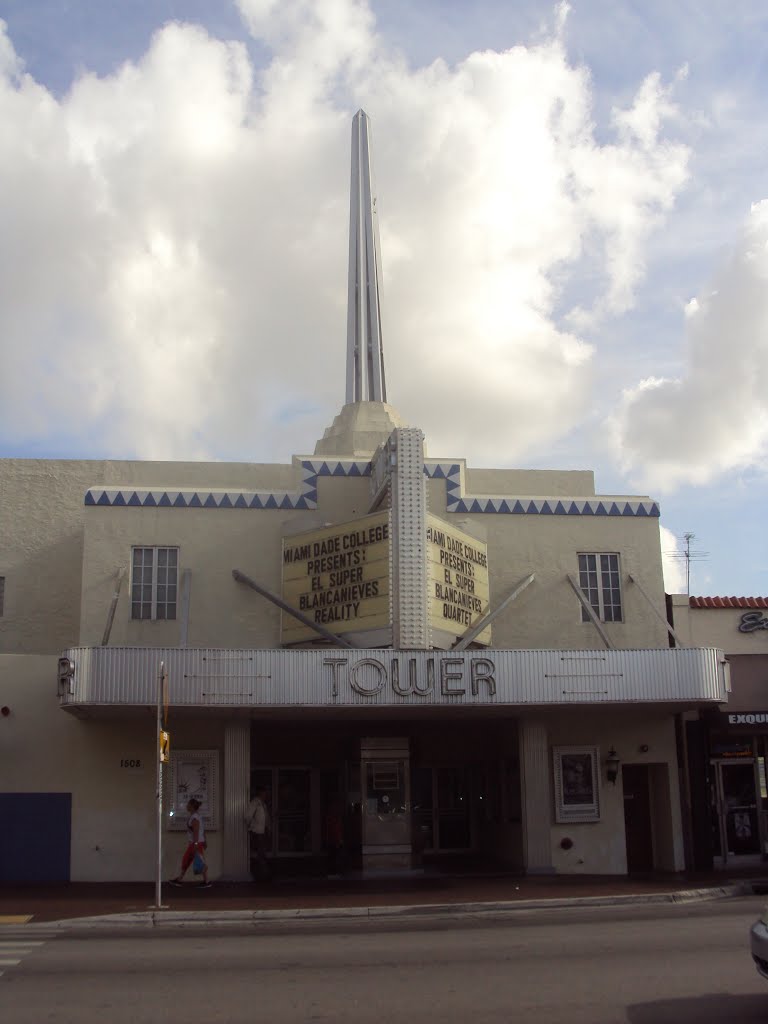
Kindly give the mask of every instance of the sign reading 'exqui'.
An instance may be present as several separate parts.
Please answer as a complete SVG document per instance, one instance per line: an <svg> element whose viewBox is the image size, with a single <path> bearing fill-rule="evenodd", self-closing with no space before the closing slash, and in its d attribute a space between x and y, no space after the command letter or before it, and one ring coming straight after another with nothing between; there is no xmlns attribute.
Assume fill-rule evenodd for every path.
<svg viewBox="0 0 768 1024"><path fill-rule="evenodd" d="M389 582L390 566L390 524L389 511L364 517L354 521L285 538L283 542L283 599L318 624L335 633L348 633L385 627L390 624ZM282 643L289 644L317 638L317 633L286 613L282 614Z"/></svg>
<svg viewBox="0 0 768 1024"><path fill-rule="evenodd" d="M459 635L464 633L489 611L489 582L487 546L469 535L452 527L430 514L427 521L427 554L430 577L430 611L432 628ZM475 638L475 642L488 644L492 641L490 625Z"/></svg>

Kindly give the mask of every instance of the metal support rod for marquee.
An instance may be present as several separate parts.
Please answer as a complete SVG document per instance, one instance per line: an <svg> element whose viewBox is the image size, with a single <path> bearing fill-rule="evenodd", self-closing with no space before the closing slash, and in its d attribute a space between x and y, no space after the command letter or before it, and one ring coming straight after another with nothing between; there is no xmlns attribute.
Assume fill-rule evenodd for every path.
<svg viewBox="0 0 768 1024"><path fill-rule="evenodd" d="M516 584L510 594L506 596L497 607L487 612L476 624L468 629L450 649L456 651L465 650L468 646L484 629L488 627L499 614L514 600L518 597L535 578L535 574L531 573Z"/></svg>
<svg viewBox="0 0 768 1024"><path fill-rule="evenodd" d="M674 640L678 648L687 646L682 641L670 622L667 619L658 609L638 579L631 574L628 574L629 581L635 585L648 603L656 616L663 623L669 634Z"/></svg>
<svg viewBox="0 0 768 1024"><path fill-rule="evenodd" d="M338 635L328 630L305 615L237 569L233 569L232 574L235 580L249 587L287 613L295 618L303 624L334 644L345 648L356 649L354 645L348 642Z"/></svg>
<svg viewBox="0 0 768 1024"><path fill-rule="evenodd" d="M566 578L589 618L595 627L603 642L606 648L610 650L615 649L615 645L611 641L606 632L601 625L600 621L576 580L571 574L567 574Z"/></svg>

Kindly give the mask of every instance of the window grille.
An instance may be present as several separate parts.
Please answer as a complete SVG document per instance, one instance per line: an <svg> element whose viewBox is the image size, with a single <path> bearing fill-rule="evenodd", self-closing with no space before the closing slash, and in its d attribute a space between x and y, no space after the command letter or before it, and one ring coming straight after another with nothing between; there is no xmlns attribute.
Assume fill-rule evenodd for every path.
<svg viewBox="0 0 768 1024"><path fill-rule="evenodd" d="M134 547L132 553L131 614L132 619L145 620L176 620L178 575L178 547Z"/></svg>
<svg viewBox="0 0 768 1024"><path fill-rule="evenodd" d="M580 553L578 557L579 565L579 584L587 600L600 620L604 622L622 622L623 618L619 558L618 553ZM582 607L581 616L583 622L590 621L587 611Z"/></svg>

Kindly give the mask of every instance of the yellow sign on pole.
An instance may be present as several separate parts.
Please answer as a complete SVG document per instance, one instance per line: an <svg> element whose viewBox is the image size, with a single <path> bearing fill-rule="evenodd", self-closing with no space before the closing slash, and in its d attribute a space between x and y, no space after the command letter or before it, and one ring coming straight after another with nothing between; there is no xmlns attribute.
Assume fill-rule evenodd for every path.
<svg viewBox="0 0 768 1024"><path fill-rule="evenodd" d="M161 730L159 734L159 747L160 763L168 763L170 759L170 735L166 730Z"/></svg>

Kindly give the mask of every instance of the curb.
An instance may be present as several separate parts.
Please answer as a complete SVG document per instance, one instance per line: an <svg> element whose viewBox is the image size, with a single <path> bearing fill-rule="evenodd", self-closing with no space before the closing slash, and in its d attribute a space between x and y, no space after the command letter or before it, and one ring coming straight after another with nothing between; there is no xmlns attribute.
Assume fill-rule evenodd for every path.
<svg viewBox="0 0 768 1024"><path fill-rule="evenodd" d="M582 909L616 906L679 904L702 902L753 894L751 882L740 882L735 884L706 888L640 894L534 899L511 901L451 903L359 907L298 908L278 910L142 911L63 919L24 925L25 932L54 930L73 932L120 928L185 928L242 925L256 926L273 923L327 922L350 920L359 921L464 917L505 917L535 910Z"/></svg>

